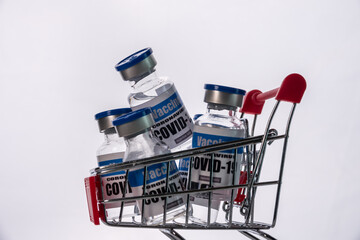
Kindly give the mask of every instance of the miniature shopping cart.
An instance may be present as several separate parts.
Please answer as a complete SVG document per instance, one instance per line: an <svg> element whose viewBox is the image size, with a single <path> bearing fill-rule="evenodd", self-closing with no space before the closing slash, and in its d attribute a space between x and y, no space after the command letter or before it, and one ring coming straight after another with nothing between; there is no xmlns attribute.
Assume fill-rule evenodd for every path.
<svg viewBox="0 0 360 240"><path fill-rule="evenodd" d="M243 105L240 111L242 119L246 113L254 116L251 126L248 126L248 137L244 139L197 148L116 164L96 168L92 170L92 175L85 180L90 219L94 224L99 225L100 219L105 224L110 226L140 228L157 228L168 237L174 240L184 239L176 230L207 230L211 229L222 230L236 230L252 240L261 237L265 239L276 239L263 231L275 227L278 211L283 173L290 126L297 102L299 104L306 88L306 80L300 74L290 74L283 81L280 87L264 93L258 90L252 90L246 94ZM168 167L170 161L186 158L190 158L190 164L188 176L190 178L194 156L205 153L211 155L210 166L210 180L209 187L204 189L188 190L175 193L169 191L164 193L152 195L146 195L144 190L142 196L125 197L126 190L122 198L107 200L103 200L102 195L101 176L111 173L122 171L126 171L125 187L128 181L128 174L131 169L143 167L145 177L147 173L147 166L157 163L167 163ZM164 213L162 224L154 226L145 224L143 214L140 222L130 221L123 221L123 210L124 202L138 200L142 201L142 209L147 206L143 205L146 199L160 197L165 199L163 209L167 209L167 198L176 195L186 196L186 212L184 217L185 221L181 224L174 221L169 221ZM234 173L231 186L213 187L213 179L214 153L231 149L235 150L234 167L237 160L237 150L241 146L244 150L242 160L246 163L241 172L240 179L235 179ZM282 152L278 165L278 173L276 179L268 181L261 181L260 177L264 162L265 153L269 143L283 139ZM274 206L270 222L259 222L254 214L256 206L255 200L258 196L258 191L265 186L275 186ZM195 194L208 194L208 209L207 224L200 225L189 220L191 213L190 197ZM224 201L221 208L225 217L225 223L210 223L212 191L231 189L231 197L234 201ZM285 130L283 134L279 134L277 130L271 128L271 124L280 102L288 102L292 103ZM263 135L254 136L257 117L262 111L265 101L273 97L277 100L268 120ZM105 214L106 206L115 202L122 204L119 213L119 219L115 221L110 221ZM242 220L234 219L235 214L241 216ZM169 179L167 174L166 183L166 189L168 189ZM190 181L187 181L187 188L190 189ZM146 182L144 178L144 189L146 188Z"/></svg>

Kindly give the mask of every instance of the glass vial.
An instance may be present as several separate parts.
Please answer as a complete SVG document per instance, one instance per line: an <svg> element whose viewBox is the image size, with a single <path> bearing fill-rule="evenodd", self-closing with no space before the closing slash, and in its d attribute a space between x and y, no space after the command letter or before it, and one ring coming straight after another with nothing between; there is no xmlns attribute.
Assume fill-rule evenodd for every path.
<svg viewBox="0 0 360 240"><path fill-rule="evenodd" d="M104 141L97 151L97 159L99 167L106 166L112 164L121 163L123 160L126 147L123 138L120 138L116 132L115 128L112 123L114 119L124 114L131 112L131 108L120 108L101 112L95 115L95 119L97 120L100 132L104 134ZM125 172L123 171L107 174L101 176L102 191L104 200L109 200L119 198L123 196L123 192L125 188ZM107 221L115 222L119 221L119 217L121 208L121 202L115 202L113 203L105 204L105 208ZM130 217L134 216L134 208L136 205L136 201L124 202L122 220L130 220ZM129 184L126 186L127 190L126 197L132 196L132 189Z"/></svg>
<svg viewBox="0 0 360 240"><path fill-rule="evenodd" d="M244 121L236 117L234 113L242 105L242 101L245 91L240 89L218 85L209 84L205 84L205 96L204 100L207 104L207 111L195 121L194 131L192 145L193 148L242 139L246 137L246 126ZM212 187L231 186L234 174L235 184L239 183L240 171L240 167L243 149L238 147L236 162L234 155L234 150L229 150L212 153L208 153L195 156L193 161L191 178L189 179L190 183L190 189L199 189L208 188L210 183L210 174L211 158L213 162L212 168L213 172L212 179ZM193 210L192 221L206 224L208 217L208 205L209 193L204 194L196 194L192 202ZM215 222L217 217L220 201L231 201L231 190L218 190L211 193L211 214L210 223ZM236 191L234 191L233 198L236 196Z"/></svg>
<svg viewBox="0 0 360 240"><path fill-rule="evenodd" d="M175 87L173 82L169 81L167 77L158 77L155 67L157 63L155 59L151 48L145 48L129 56L118 63L115 67L120 73L123 79L131 84L132 90L128 98L129 104L133 111L147 107L151 108L155 123L152 129L154 134L159 140L164 142L173 151L183 150L181 146L191 139L193 128L193 122L184 105Z"/></svg>
<svg viewBox="0 0 360 240"><path fill-rule="evenodd" d="M120 137L124 137L126 145L124 161L136 160L163 154L170 152L169 147L154 137L150 127L154 125L151 108L144 108L120 117L113 121L114 126L115 126ZM145 194L158 194L168 192L175 192L182 191L182 187L178 170L175 161L171 161L167 163L159 163L147 166L146 173L146 186ZM144 218L143 224L151 225L157 225L163 222L164 206L166 198L159 198L155 197L146 199L145 198L144 205L142 200L137 200L137 204ZM167 198L166 219L169 221L184 215L185 211L185 199L181 196L172 196ZM143 193L144 179L144 167L140 167L129 170L129 181L135 196L141 196ZM168 190L166 192L166 179L168 167L169 167Z"/></svg>

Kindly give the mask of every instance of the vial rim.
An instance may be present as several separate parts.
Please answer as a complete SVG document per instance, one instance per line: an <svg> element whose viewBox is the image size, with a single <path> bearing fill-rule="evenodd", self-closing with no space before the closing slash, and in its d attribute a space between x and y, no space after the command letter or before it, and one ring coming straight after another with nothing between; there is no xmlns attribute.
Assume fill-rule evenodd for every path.
<svg viewBox="0 0 360 240"><path fill-rule="evenodd" d="M204 87L205 90L211 90L224 92L234 94L245 95L246 93L246 91L242 89L230 87L220 85L212 84L205 84Z"/></svg>
<svg viewBox="0 0 360 240"><path fill-rule="evenodd" d="M129 113L121 116L113 120L113 126L117 126L125 124L131 122L147 115L151 114L152 112L150 108L143 108Z"/></svg>
<svg viewBox="0 0 360 240"><path fill-rule="evenodd" d="M95 120L98 120L102 118L114 115L119 115L129 113L132 111L131 108L117 108L119 109L114 109L108 110L95 114Z"/></svg>
<svg viewBox="0 0 360 240"><path fill-rule="evenodd" d="M149 47L138 51L130 55L122 60L117 64L115 65L115 69L118 71L122 71L127 69L135 65L151 55L153 52L153 50Z"/></svg>

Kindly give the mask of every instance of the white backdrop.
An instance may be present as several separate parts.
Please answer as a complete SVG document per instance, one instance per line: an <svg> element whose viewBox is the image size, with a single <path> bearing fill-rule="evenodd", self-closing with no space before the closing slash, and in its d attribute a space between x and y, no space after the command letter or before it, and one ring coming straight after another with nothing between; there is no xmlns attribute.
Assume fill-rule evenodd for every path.
<svg viewBox="0 0 360 240"><path fill-rule="evenodd" d="M158 73L172 77L191 115L204 111L203 83L214 83L246 89L269 90L278 86L286 75L293 72L301 73L307 80L308 88L295 114L289 145L277 226L268 232L281 239L360 239L360 210L357 203L360 197L359 158L357 154L359 129L358 124L360 98L358 94L360 83L360 0L249 1L245 0L202 1L146 0L117 1L79 0L75 1L17 0L0 0L0 66L1 148L0 239L12 240L21 239L166 239L158 230L112 228L89 223L83 180L96 165L95 151L102 141L94 117L95 113L108 109L128 106L126 99L130 88L115 70L114 65L124 57L144 47L152 47L158 63ZM180 231L188 239L203 237L209 239L245 239L236 231ZM268 107L261 122L262 127L269 111Z"/></svg>

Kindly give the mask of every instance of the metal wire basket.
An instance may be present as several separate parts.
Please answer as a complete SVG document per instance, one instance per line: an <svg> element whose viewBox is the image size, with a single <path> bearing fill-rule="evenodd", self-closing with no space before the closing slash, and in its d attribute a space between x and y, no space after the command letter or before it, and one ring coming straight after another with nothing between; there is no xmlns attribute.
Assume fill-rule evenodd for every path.
<svg viewBox="0 0 360 240"><path fill-rule="evenodd" d="M94 224L99 225L100 221L109 226L140 228L155 228L159 230L171 239L178 240L185 239L175 230L208 230L212 229L223 230L236 230L251 239L258 239L259 236L266 239L276 239L263 231L275 227L277 219L281 188L283 174L290 127L296 105L300 102L306 88L306 81L300 74L290 74L283 81L280 87L264 93L258 90L253 90L247 93L241 111L240 109L242 119L246 113L254 116L247 138L240 140L191 149L163 155L95 168L91 172L92 176L85 178L85 182L90 218ZM147 173L147 166L157 163L167 163L166 189L169 189L169 161L190 158L190 165L188 174L190 178L194 156L205 153L211 155L210 166L210 183L208 188L175 192L166 191L165 193L149 195L145 194L146 182L144 177L144 190L142 196L125 197L126 189L123 193L123 197L109 200L103 200L103 189L101 183L101 176L120 171L125 171L125 187L128 182L128 175L131 169L143 167L145 177ZM141 222L123 221L123 213L124 201L142 200L142 209L147 206L144 203L146 199L155 198L164 198L163 212L167 207L167 198L178 195L185 196L186 202L186 211L183 224L168 220L167 215L163 214L163 223L155 226L144 224L144 217L141 212ZM236 180L234 173L231 186L214 187L212 180L215 152L234 149L234 164L237 159L237 150L240 146L244 148L245 167L241 171L241 178ZM273 181L260 181L260 176L267 145L283 138L283 143L278 176ZM254 213L257 190L261 187L270 185L276 186L275 204L273 210L271 222L260 222L256 220ZM208 209L207 223L203 226L188 220L191 213L190 195L207 193ZM210 223L212 194L215 190L224 190L231 189L231 198L236 200L223 202L222 209L225 214L225 223ZM290 102L292 105L284 133L279 135L276 129L271 129L271 124L280 102ZM265 101L273 97L277 100L268 120L263 135L254 136L257 118L262 111ZM118 221L110 221L105 214L106 204L121 203ZM242 221L234 220L232 215L238 211L243 218ZM189 180L186 189L190 189Z"/></svg>

